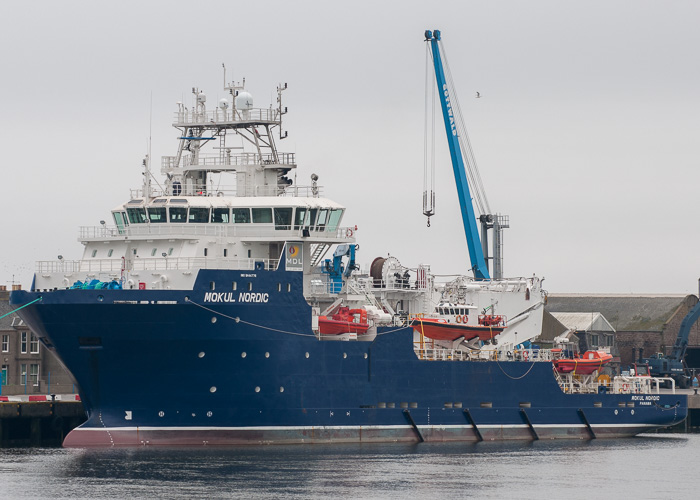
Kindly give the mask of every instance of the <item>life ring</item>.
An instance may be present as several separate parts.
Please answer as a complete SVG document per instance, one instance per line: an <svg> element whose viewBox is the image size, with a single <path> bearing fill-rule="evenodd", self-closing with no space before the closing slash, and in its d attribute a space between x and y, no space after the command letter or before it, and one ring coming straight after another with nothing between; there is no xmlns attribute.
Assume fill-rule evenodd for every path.
<svg viewBox="0 0 700 500"><path fill-rule="evenodd" d="M455 319L457 323L461 323L461 316L457 315L455 318Z"/></svg>
<svg viewBox="0 0 700 500"><path fill-rule="evenodd" d="M625 393L626 392L630 390L630 388L629 384L625 383L624 385L623 383L622 389Z"/></svg>
<svg viewBox="0 0 700 500"><path fill-rule="evenodd" d="M348 237L352 237L354 233L354 232L352 228L347 228L346 232L346 236Z"/></svg>
<svg viewBox="0 0 700 500"><path fill-rule="evenodd" d="M523 350L522 353L524 362L525 361L527 361L529 356L529 354L527 350Z"/></svg>
<svg viewBox="0 0 700 500"><path fill-rule="evenodd" d="M462 318L462 322L465 324L469 323L468 322L468 317L467 315L463 315Z"/></svg>

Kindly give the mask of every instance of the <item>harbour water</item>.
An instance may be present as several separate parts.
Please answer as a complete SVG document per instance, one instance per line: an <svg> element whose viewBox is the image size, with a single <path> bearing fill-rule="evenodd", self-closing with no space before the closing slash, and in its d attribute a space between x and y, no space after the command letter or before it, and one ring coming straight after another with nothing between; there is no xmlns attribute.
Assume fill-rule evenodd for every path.
<svg viewBox="0 0 700 500"><path fill-rule="evenodd" d="M280 498L303 499L352 498L372 499L437 498L515 498L520 499L577 498L696 499L700 488L700 434L649 434L634 438L617 440L459 443L383 444L260 446L228 448L166 449L154 448L89 450L83 449L18 448L0 450L0 498Z"/></svg>

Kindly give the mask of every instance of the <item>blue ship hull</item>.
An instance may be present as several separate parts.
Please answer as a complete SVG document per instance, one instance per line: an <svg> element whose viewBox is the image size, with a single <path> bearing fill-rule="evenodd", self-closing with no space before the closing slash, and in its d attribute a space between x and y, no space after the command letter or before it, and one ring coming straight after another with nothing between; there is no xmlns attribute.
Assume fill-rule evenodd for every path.
<svg viewBox="0 0 700 500"><path fill-rule="evenodd" d="M681 422L687 415L686 395L565 394L554 379L550 362L440 361L419 359L414 350L412 328L381 328L375 341L319 341L311 330L311 310L302 293L302 273L278 270L249 272L201 270L193 290L95 290L15 291L10 302L19 307L41 296L41 300L18 312L29 326L54 349L77 380L89 420L69 434L64 446L210 445L368 441L424 441L623 437ZM239 289L232 292L232 281L238 282Z"/></svg>

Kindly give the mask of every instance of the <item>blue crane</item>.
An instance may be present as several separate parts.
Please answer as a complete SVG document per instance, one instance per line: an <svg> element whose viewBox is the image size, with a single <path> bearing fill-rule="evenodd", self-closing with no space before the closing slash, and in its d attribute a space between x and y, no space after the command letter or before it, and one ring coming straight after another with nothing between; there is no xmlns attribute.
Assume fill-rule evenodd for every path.
<svg viewBox="0 0 700 500"><path fill-rule="evenodd" d="M691 329L700 318L700 302L698 302L683 319L674 345L671 353L668 357L660 353L656 354L640 361L648 365L651 376L658 377L669 377L674 379L681 388L689 387L689 380L684 359L687 351L688 341Z"/></svg>
<svg viewBox="0 0 700 500"><path fill-rule="evenodd" d="M476 218L466 174L465 166L456 125L449 91L445 76L439 45L441 37L439 30L425 30L425 40L430 42L437 84L453 168L470 258L473 272L477 280L490 280L490 277L477 228Z"/></svg>

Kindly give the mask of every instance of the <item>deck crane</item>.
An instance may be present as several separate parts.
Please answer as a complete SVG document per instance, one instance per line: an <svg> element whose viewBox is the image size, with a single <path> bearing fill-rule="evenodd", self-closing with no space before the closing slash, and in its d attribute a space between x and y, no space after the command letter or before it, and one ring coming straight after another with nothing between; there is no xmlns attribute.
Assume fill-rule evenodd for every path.
<svg viewBox="0 0 700 500"><path fill-rule="evenodd" d="M463 223L472 267L476 280L490 280L488 261L493 260L493 277L497 279L502 278L502 229L509 227L508 217L500 214L492 214L485 195L476 163L461 115L447 64L447 79L440 50L441 34L439 30L425 30L425 39L431 51L437 88L440 100L462 215ZM434 192L428 193L427 188L424 192L424 214L429 217L434 214ZM467 174L475 193L475 199L480 209L481 239L478 233L475 214ZM488 256L488 229L493 229L493 258Z"/></svg>

